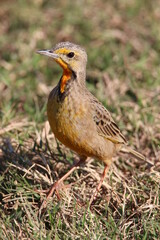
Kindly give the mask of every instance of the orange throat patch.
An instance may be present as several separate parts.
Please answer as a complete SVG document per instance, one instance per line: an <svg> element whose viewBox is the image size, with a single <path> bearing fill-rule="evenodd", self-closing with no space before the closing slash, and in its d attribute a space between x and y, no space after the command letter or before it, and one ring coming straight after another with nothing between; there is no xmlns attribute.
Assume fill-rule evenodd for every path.
<svg viewBox="0 0 160 240"><path fill-rule="evenodd" d="M65 87L68 80L70 80L72 72L70 72L72 71L68 69L64 69L63 74L60 85L60 90L62 94L65 90Z"/></svg>
<svg viewBox="0 0 160 240"><path fill-rule="evenodd" d="M59 58L59 59L56 60L56 61L63 69L63 74L60 85L60 91L62 94L65 90L65 87L68 80L70 80L72 73L72 72L68 67L68 65L64 62L63 61L63 60Z"/></svg>

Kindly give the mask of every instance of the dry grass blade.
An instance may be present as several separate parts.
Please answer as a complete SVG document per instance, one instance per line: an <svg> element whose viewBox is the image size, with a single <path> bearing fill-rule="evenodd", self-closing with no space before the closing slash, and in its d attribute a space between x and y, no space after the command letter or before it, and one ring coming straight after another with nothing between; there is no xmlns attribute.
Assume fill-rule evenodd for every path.
<svg viewBox="0 0 160 240"><path fill-rule="evenodd" d="M2 134L15 130L20 130L24 127L32 126L34 124L33 122L29 122L22 120L24 121L18 122L13 122L11 123L7 126L3 128L0 128L0 135L4 135Z"/></svg>

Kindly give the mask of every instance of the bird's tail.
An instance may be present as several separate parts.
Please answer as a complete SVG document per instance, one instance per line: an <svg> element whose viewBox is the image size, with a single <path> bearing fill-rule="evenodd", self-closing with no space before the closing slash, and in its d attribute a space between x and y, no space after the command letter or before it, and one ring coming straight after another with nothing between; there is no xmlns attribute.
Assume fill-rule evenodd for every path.
<svg viewBox="0 0 160 240"><path fill-rule="evenodd" d="M153 166L154 164L148 159L140 153L134 150L129 147L125 146L126 147L121 148L120 152L121 150L121 152L131 154L131 155L139 160L140 160L144 161Z"/></svg>

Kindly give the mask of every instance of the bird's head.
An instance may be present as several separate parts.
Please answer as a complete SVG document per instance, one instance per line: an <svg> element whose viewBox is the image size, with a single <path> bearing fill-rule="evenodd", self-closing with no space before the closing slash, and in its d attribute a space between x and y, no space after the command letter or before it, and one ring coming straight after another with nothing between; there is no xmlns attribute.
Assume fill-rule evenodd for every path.
<svg viewBox="0 0 160 240"><path fill-rule="evenodd" d="M47 56L53 59L62 67L64 71L70 71L75 73L76 74L79 72L83 71L85 72L87 60L87 56L86 52L83 48L78 45L68 42L62 42L60 43L59 43L53 48L49 50L40 50L36 52L38 53Z"/></svg>

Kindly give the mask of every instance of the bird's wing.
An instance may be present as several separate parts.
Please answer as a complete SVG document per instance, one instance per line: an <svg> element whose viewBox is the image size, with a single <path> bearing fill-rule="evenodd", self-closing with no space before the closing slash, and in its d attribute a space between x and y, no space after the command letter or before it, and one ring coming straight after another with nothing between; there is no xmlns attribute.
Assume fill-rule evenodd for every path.
<svg viewBox="0 0 160 240"><path fill-rule="evenodd" d="M95 106L92 108L93 114L93 119L97 127L97 130L98 134L111 141L116 144L126 144L127 141L114 121L111 116L107 109L93 96L92 99L92 104L90 105Z"/></svg>

